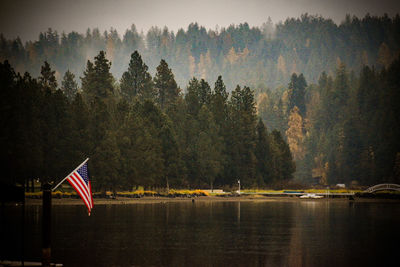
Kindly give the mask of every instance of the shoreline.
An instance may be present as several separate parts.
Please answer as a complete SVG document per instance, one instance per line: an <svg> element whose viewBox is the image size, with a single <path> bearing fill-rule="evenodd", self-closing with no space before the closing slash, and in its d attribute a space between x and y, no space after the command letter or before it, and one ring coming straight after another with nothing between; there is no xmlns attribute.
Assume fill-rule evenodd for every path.
<svg viewBox="0 0 400 267"><path fill-rule="evenodd" d="M253 196L227 197L213 196L203 196L190 198L184 197L177 197L173 198L165 197L152 197L147 197L137 198L117 197L116 199L102 198L94 198L94 205L121 205L144 204L180 203L189 203L194 202L194 203L217 202L333 202L369 202L392 203L400 203L400 199L361 198L356 198L353 200L344 197L340 198L303 199L296 197L275 197ZM82 200L77 198L52 198L52 205L83 205ZM26 198L25 205L42 205L42 199Z"/></svg>

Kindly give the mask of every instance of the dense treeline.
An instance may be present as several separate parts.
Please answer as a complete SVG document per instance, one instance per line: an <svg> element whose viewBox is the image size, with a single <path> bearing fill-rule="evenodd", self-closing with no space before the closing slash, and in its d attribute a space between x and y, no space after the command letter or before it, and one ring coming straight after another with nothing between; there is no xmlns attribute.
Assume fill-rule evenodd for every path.
<svg viewBox="0 0 400 267"><path fill-rule="evenodd" d="M292 18L276 25L269 21L259 28L244 24L208 31L195 23L176 33L154 27L145 34L139 34L134 25L121 37L112 29L101 34L98 29L88 30L86 34L72 32L59 34L51 29L39 35L39 40L22 44L21 39L7 40L0 34L0 62L6 60L21 74L26 70L35 76L15 74L7 62L2 65L2 89L3 126L2 144L6 147L3 163L14 168L15 173L9 179L40 177L48 179L60 176L67 167L75 164L74 159L91 155L99 165L92 172L100 189L118 186L171 186L193 187L234 184L239 177L246 186L261 186L290 178L295 170L290 154L296 163L295 177L299 182L329 184L354 182L368 185L386 181L399 181L400 170L399 123L399 68L398 57L400 49L400 16L373 17L368 15L361 19L349 16L338 26L329 19L305 14L297 19ZM65 159L44 169L44 163L59 158ZM235 87L237 83L250 85L254 92L247 87ZM213 89L207 81L216 81ZM111 180L120 175L121 180ZM256 119L258 114L263 124Z"/></svg>
<svg viewBox="0 0 400 267"><path fill-rule="evenodd" d="M14 71L8 61L0 64L1 115L2 179L11 182L25 183L29 189L37 178L43 181L57 181L65 176L86 157L90 157L90 171L94 190L131 189L139 185L150 188L163 187L194 187L233 186L239 178L245 187L263 186L291 179L295 169L289 146L278 131L268 132L263 122L257 117L254 93L250 88L237 86L230 96L220 75L213 88L203 79L192 78L187 85L187 93L183 95L166 61L161 60L153 79L148 72L148 68L137 51L131 54L128 68L118 83L110 72L111 64L103 50L92 61L88 60L81 79L82 86L79 90L75 76L71 71L65 71L60 87L49 63L43 63L38 80L26 73L22 76Z"/></svg>
<svg viewBox="0 0 400 267"><path fill-rule="evenodd" d="M251 27L246 23L208 31L196 23L190 24L186 30L182 29L175 33L165 28L152 27L147 33L139 33L134 25L121 36L114 28L102 33L97 29L88 29L85 34L74 32L60 34L50 29L40 34L38 40L24 43L18 38L10 41L0 34L0 61L8 60L20 73L27 71L36 77L43 62L48 61L56 71L56 78L60 83L63 73L69 70L76 76L81 75L87 60L92 58L102 50L106 51L108 59L114 63L111 69L114 76L119 80L128 65L131 52L137 49L149 67L150 73L154 74L161 58L165 59L174 70L175 78L179 86L184 87L189 79L194 78L216 81L218 75L222 75L228 88L232 89L238 84L246 84L256 89L267 87L273 89L288 82L292 73L303 73L308 82L317 83L322 70L332 77L335 72L336 61L340 60L350 69L358 73L365 66L387 67L400 52L400 15L391 18L387 16L377 17L366 15L363 19L348 16L340 25L335 24L332 20L305 14L298 18L291 18L274 25L270 19L262 27Z"/></svg>
<svg viewBox="0 0 400 267"><path fill-rule="evenodd" d="M293 74L289 84L286 88L272 92L268 90L260 93L257 101L259 114L269 128L276 129L284 132L297 166L296 178L305 183L316 182L323 184L334 184L338 183L371 185L383 182L400 183L400 60L398 59L386 68L379 70L365 66L357 77L354 73L348 71L343 63L338 63L335 76L322 73L317 84L308 85L302 74L298 75Z"/></svg>

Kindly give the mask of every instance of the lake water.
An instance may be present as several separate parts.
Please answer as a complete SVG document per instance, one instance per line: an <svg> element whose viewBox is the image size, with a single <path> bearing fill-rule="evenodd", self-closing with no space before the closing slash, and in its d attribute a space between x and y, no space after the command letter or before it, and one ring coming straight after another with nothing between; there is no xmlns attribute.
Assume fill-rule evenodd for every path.
<svg viewBox="0 0 400 267"><path fill-rule="evenodd" d="M98 205L94 207L92 216L88 217L84 206L53 206L52 235L52 261L69 266L392 266L400 266L398 259L400 244L400 203L386 202L359 202L351 203L344 201L307 200L301 201L256 202L172 202L152 204ZM20 207L6 207L3 219L1 256L10 259L18 259L21 250L20 239ZM40 261L41 249L41 206L26 206L25 241L25 259Z"/></svg>

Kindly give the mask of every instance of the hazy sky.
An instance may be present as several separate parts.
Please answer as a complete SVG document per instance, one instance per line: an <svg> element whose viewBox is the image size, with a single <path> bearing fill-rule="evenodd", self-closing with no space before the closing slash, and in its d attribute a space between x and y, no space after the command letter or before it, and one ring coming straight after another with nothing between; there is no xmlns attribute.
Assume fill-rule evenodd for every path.
<svg viewBox="0 0 400 267"><path fill-rule="evenodd" d="M374 15L382 15L386 12L390 17L400 12L400 0L265 0L200 0L196 1L186 0L116 0L112 1L102 0L0 0L0 31L8 38L21 37L23 41L37 39L39 32L45 31L50 27L61 33L75 31L83 33L89 28L97 27L102 31L115 27L121 36L130 25L134 23L139 31L142 30L146 31L152 26L167 27L175 32L180 28L186 29L191 22L197 22L204 27L214 29L216 25L223 27L244 22L248 22L252 26L260 26L270 16L274 23L284 20L288 17L299 17L302 13L317 14L330 18L339 23L344 19L346 14L356 15L361 18L367 13Z"/></svg>

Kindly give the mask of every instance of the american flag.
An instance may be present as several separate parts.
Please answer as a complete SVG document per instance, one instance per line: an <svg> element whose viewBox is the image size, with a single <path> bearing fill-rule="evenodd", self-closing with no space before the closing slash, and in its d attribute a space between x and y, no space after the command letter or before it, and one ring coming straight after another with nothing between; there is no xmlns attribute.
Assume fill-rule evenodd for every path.
<svg viewBox="0 0 400 267"><path fill-rule="evenodd" d="M88 209L88 213L90 217L91 208L92 209L93 207L93 200L92 196L91 185L88 174L88 167L87 162L83 162L85 163L80 166L68 176L67 180L74 188L78 193L82 199Z"/></svg>

